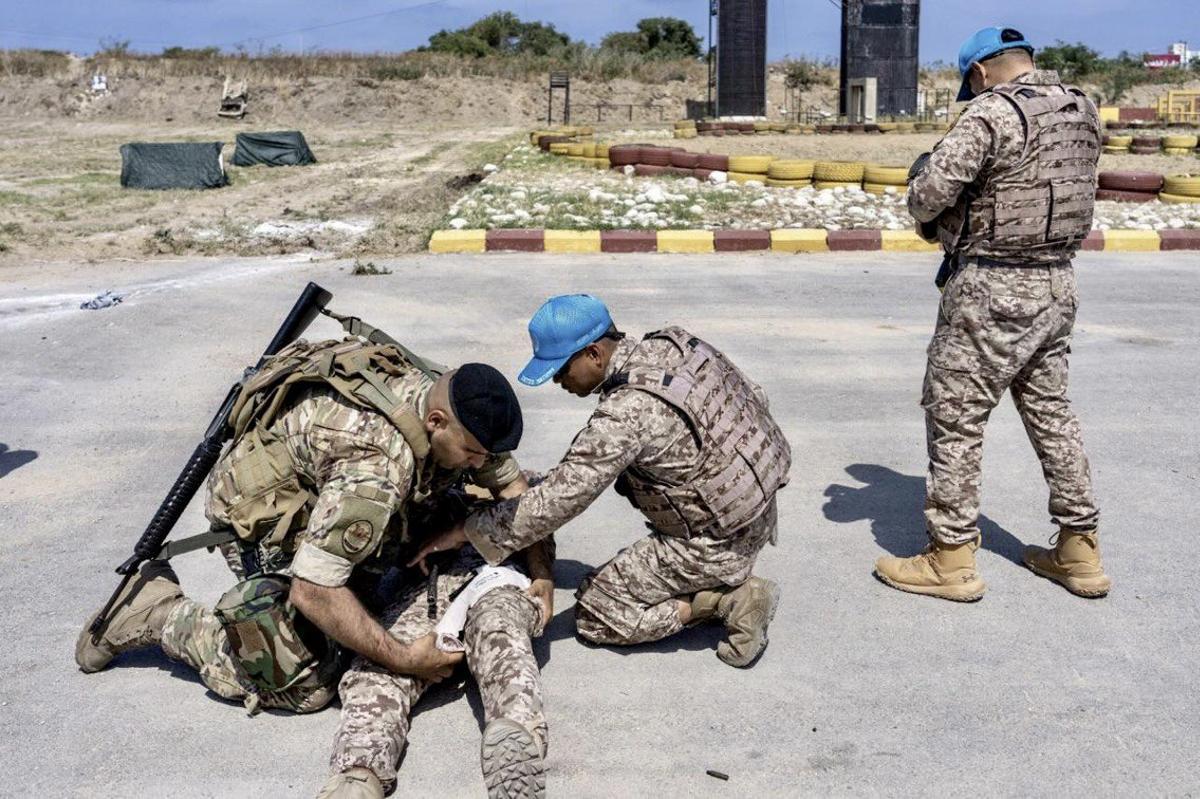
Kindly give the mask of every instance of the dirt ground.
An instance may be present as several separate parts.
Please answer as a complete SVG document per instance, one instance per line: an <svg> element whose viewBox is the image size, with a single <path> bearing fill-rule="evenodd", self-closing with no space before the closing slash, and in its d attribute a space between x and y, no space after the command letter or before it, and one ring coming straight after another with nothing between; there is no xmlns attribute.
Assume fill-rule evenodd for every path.
<svg viewBox="0 0 1200 799"><path fill-rule="evenodd" d="M434 225L466 184L463 178L504 155L512 143L511 130L399 128L388 125L315 125L304 130L319 163L305 168L231 167L234 130L212 125L171 126L168 134L144 124L70 120L0 120L0 263L32 259L102 260L185 253L250 255L311 250L342 254L420 251ZM232 185L222 189L203 191L150 191L121 189L119 146L131 140L227 141L223 154ZM259 122L254 129L277 129L277 125Z"/></svg>

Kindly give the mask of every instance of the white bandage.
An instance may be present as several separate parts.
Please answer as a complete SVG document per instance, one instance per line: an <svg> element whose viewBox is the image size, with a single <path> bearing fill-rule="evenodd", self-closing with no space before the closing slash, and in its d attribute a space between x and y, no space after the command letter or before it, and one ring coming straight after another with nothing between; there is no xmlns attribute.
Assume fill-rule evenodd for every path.
<svg viewBox="0 0 1200 799"><path fill-rule="evenodd" d="M465 650L465 646L459 637L464 629L468 610L485 594L493 589L505 586L513 586L523 591L531 585L530 579L516 569L506 566L484 566L468 585L455 598L435 628L436 635L435 640L438 649L447 652L460 652Z"/></svg>

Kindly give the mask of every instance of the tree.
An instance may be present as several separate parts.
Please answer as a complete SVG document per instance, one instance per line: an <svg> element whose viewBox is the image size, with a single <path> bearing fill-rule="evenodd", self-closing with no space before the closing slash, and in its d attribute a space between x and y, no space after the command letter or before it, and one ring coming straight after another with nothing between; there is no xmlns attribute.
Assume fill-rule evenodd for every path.
<svg viewBox="0 0 1200 799"><path fill-rule="evenodd" d="M636 31L609 33L601 42L601 48L621 52L634 53L657 59L699 58L702 54L701 41L690 24L682 19L668 17L656 17L639 20Z"/></svg>
<svg viewBox="0 0 1200 799"><path fill-rule="evenodd" d="M523 23L513 12L502 11L491 14L476 21L467 27L452 31L441 30L430 37L428 46L422 49L464 56L477 57L492 55L530 54L544 56L570 44L570 38L556 30L553 25L540 22Z"/></svg>
<svg viewBox="0 0 1200 799"><path fill-rule="evenodd" d="M1036 60L1038 68L1057 71L1066 82L1074 82L1103 70L1105 63L1099 52L1082 43L1068 44L1059 39L1055 45L1044 48L1037 53Z"/></svg>

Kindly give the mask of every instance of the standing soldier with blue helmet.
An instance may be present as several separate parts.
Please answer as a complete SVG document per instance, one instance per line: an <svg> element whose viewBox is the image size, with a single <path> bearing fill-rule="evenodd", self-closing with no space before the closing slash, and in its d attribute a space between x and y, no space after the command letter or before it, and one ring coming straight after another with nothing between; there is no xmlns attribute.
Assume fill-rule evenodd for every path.
<svg viewBox="0 0 1200 799"><path fill-rule="evenodd" d="M968 40L958 53L963 81L958 100L972 102L931 154L920 157L911 170L907 202L923 236L940 242L946 254L937 284L944 289L928 357L922 404L925 408L929 462L925 516L930 543L925 552L910 558L884 557L876 562L876 575L896 589L960 601L978 600L987 588L976 569L974 553L981 541L978 523L983 435L988 416L1008 389L1041 463L1050 492L1049 513L1059 529L1053 549L1029 546L1022 559L1028 568L1083 597L1106 595L1111 581L1103 571L1097 540L1098 516L1078 421L1067 398L1068 353L1078 302L1076 278L1071 261L1091 226L1101 135L1097 111L1080 89L1062 84L1056 72L1035 69L1032 46L1013 28L984 28Z"/></svg>
<svg viewBox="0 0 1200 799"><path fill-rule="evenodd" d="M668 327L633 340L617 330L604 303L588 295L566 295L548 299L528 324L535 355L518 378L532 387L552 380L580 398L597 393L600 403L563 458L539 484L517 497L470 516L464 526L433 540L419 555L469 541L492 564L546 537L581 513L612 483L646 518L650 532L584 580L577 592L576 623L579 635L593 643L627 645L663 639L692 623L722 621L729 635L718 647L717 657L736 668L751 666L768 644L767 629L779 602L778 585L751 574L760 550L776 536L776 492L786 484L791 460L789 445L770 413L766 394L718 350L679 327Z"/></svg>

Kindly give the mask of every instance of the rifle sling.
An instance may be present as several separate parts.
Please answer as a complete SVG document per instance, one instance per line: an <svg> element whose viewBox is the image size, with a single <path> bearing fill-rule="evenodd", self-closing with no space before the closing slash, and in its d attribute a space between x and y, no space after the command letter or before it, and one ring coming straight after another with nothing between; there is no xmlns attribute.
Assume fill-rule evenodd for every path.
<svg viewBox="0 0 1200 799"><path fill-rule="evenodd" d="M176 556L204 548L210 549L223 544L238 541L237 537L232 529L224 529L220 530L213 530L200 534L181 539L165 542L154 559L159 560L168 560Z"/></svg>

